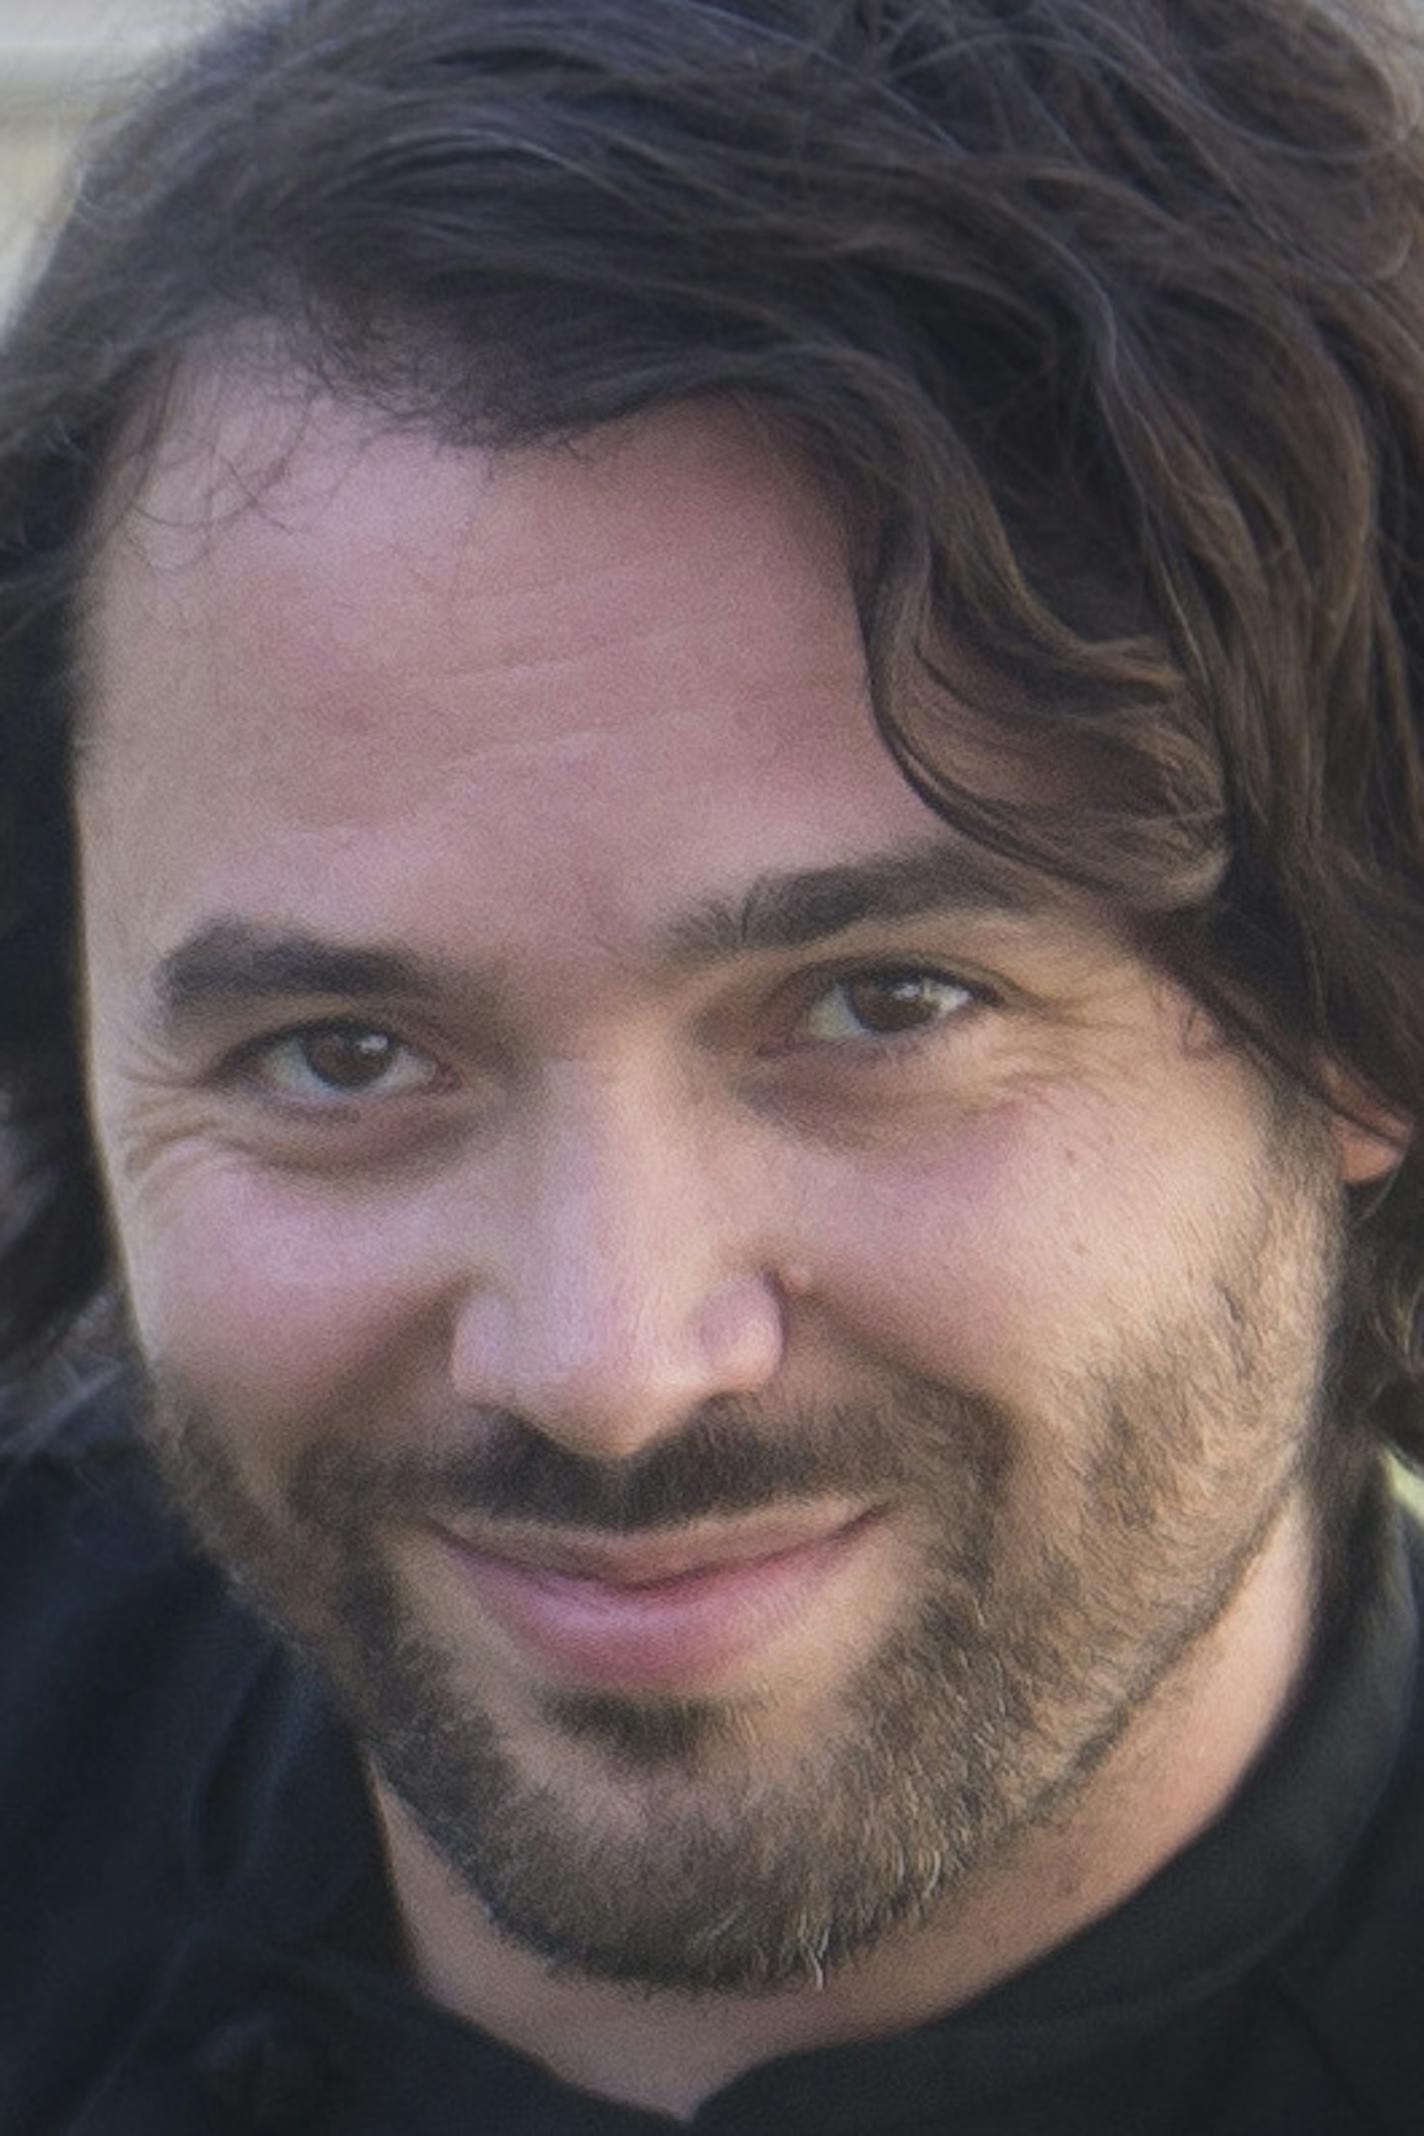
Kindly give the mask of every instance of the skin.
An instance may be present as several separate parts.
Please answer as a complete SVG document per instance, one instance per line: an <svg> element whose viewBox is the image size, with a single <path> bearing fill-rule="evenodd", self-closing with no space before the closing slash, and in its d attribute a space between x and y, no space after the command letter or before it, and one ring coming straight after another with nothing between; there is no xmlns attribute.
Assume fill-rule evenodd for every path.
<svg viewBox="0 0 1424 2136"><path fill-rule="evenodd" d="M1058 899L863 921L827 941L690 959L688 917L777 876L944 844L944 828L903 784L875 738L835 521L791 458L731 412L679 411L569 450L490 461L323 406L301 425L258 383L213 377L196 385L100 574L90 621L91 722L77 782L94 1111L137 1338L154 1371L158 1444L199 1525L361 1700L362 1651L342 1644L334 1532L298 1537L293 1494L329 1454L370 1469L363 1544L462 1708L481 1711L627 1892L639 1834L715 1829L720 1805L764 1784L794 1804L807 1754L843 1730L849 1695L938 1577L936 1552L978 1504L988 1544L956 1565L996 1636L1040 1624L1040 1730L1004 1782L1001 1826L927 1901L824 1980L652 2000L498 1932L379 1757L371 1770L413 1969L435 1996L589 2087L679 2113L765 2055L902 2026L961 2002L1115 1904L1216 1815L1283 1710L1308 1645L1317 1557L1299 1466L1312 1441L1344 1181L1374 1176L1392 1154L1355 1127L1282 1119L1269 1090L1092 912ZM600 1479L635 1476L720 1403L755 1444L816 1434L828 1412L903 1420L907 1389L944 1391L943 1429L892 1488L849 1471L792 1499L833 1524L874 1512L813 1598L698 1692L697 1746L635 1755L558 1720L550 1671L483 1617L389 1479L482 1448L507 1416ZM436 975L421 999L329 989L258 1001L194 985L183 1018L163 1015L158 975L218 921L392 947ZM913 974L910 1037L884 1031L885 974ZM1054 1550L1076 1599L1054 1620L1040 1568ZM373 1080L335 1095L318 1072L365 1059ZM746 1533L761 1511L695 1517L698 1534ZM337 1017L373 1035L306 1045L300 1035ZM1101 1695L1076 1682L1082 1652L1101 1666ZM1070 1741L1056 1778L1039 1737Z"/></svg>

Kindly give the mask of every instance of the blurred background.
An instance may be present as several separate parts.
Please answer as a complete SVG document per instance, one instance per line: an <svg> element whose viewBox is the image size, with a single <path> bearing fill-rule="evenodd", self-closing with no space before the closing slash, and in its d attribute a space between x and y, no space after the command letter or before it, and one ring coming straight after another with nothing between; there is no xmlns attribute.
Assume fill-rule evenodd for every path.
<svg viewBox="0 0 1424 2136"><path fill-rule="evenodd" d="M123 96L125 86L175 40L191 34L215 13L222 0L0 0L0 318L10 307L45 218L62 195L64 176L75 140L93 113Z"/></svg>

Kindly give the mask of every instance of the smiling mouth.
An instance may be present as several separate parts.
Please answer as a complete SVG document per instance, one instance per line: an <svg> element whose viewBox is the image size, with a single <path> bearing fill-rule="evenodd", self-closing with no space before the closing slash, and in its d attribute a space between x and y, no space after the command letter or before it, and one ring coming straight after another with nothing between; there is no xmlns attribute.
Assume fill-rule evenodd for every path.
<svg viewBox="0 0 1424 2136"><path fill-rule="evenodd" d="M761 1653L797 1620L823 1587L852 1564L881 1510L825 1505L734 1528L618 1538L504 1532L472 1535L435 1531L485 1616L520 1660L556 1681L685 1694L702 1684L709 1687Z"/></svg>

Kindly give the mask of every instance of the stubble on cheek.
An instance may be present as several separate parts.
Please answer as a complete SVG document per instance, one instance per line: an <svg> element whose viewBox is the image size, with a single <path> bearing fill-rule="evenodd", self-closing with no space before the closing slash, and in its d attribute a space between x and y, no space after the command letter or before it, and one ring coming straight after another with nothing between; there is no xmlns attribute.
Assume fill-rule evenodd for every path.
<svg viewBox="0 0 1424 2136"><path fill-rule="evenodd" d="M619 1466L578 1461L516 1419L459 1419L444 1437L454 1454L393 1453L389 1432L315 1419L301 1433L302 1451L259 1501L234 1458L235 1420L204 1412L169 1374L155 1371L156 1438L165 1472L204 1544L326 1672L375 1764L440 1856L514 1937L553 1960L609 1978L687 1989L762 1987L816 1976L985 1876L1021 1835L1071 1803L1178 1662L1228 1609L1310 1453L1333 1283L1328 1196L1304 1168L1237 1202L1233 1226L1201 1247L1155 1324L1116 1329L1099 1362L1022 1415L887 1366L868 1401L797 1419L733 1405L694 1418L654 1456ZM779 1753L706 1699L647 1705L569 1692L500 1722L487 1697L479 1659L442 1635L394 1537L401 1524L443 1508L629 1528L742 1509L824 1489L884 1495L904 1511L906 1609L868 1657L829 1689L816 1728Z"/></svg>

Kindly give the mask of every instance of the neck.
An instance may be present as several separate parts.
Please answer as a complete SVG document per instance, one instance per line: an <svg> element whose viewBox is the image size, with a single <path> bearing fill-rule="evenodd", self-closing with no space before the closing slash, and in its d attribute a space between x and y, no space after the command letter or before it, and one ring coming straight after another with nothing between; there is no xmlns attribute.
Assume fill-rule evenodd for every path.
<svg viewBox="0 0 1424 2136"><path fill-rule="evenodd" d="M742 2071L778 2055L902 2031L966 2004L1115 1908L1218 1817L1281 1718L1307 1653L1316 1585L1316 1554L1308 1511L1295 1499L1283 1514L1227 1611L1138 1714L1089 1782L1054 1820L1034 1828L981 1880L914 1930L887 1939L863 1960L818 1986L756 1996L655 1996L561 1973L499 1935L469 1892L457 1884L388 1789L374 1784L411 1972L432 1999L536 2060L565 2082L626 2103L684 2118Z"/></svg>

